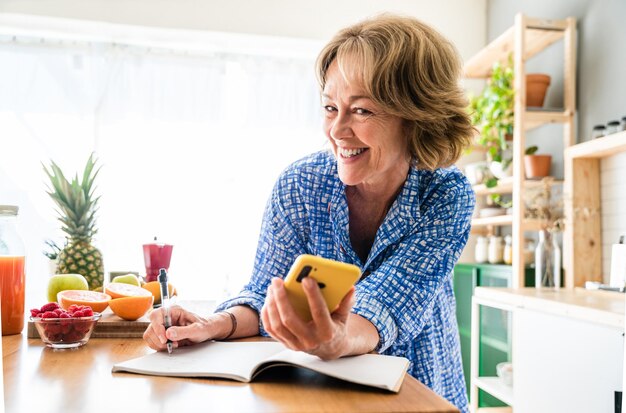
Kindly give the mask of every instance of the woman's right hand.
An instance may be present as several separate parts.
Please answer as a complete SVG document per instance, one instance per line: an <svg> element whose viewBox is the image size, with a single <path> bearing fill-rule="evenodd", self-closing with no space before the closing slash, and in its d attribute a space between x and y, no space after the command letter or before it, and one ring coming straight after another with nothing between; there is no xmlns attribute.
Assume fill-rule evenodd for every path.
<svg viewBox="0 0 626 413"><path fill-rule="evenodd" d="M170 309L170 315L173 326L166 330L164 326L164 309L160 308L155 310L150 313L150 323L142 336L150 348L160 351L166 349L167 339L170 339L175 347L190 345L212 339L219 333L219 321L211 318L218 317L220 315L213 315L208 319L201 317L196 314L186 310L179 306L172 306Z"/></svg>

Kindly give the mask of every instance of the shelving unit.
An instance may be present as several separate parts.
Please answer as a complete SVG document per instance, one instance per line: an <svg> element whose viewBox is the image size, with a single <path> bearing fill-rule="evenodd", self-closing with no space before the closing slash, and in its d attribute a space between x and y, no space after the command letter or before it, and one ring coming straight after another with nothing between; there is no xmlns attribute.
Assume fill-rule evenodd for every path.
<svg viewBox="0 0 626 413"><path fill-rule="evenodd" d="M468 78L488 78L495 62L506 62L512 53L515 74L514 83L515 94L514 105L513 166L512 178L500 180L496 188L487 188L483 185L474 186L476 196L487 196L491 194L510 194L513 202L512 214L485 218L472 219L472 233L476 234L489 232L492 228L506 226L512 228L513 266L513 288L525 287L523 253L525 232L537 231L545 227L545 223L538 220L525 218L524 199L525 189L542 183L525 179L523 158L526 146L525 132L543 125L554 123L563 125L563 149L574 144L575 84L575 43L576 33L575 20L571 18L560 20L546 20L527 17L521 13L515 16L515 24L466 62L463 75ZM563 61L564 75L564 101L563 108L551 109L526 108L526 72L525 67L526 61L561 39L564 47Z"/></svg>
<svg viewBox="0 0 626 413"><path fill-rule="evenodd" d="M565 285L570 288L584 286L585 281L603 281L602 272L601 206L600 195L600 163L601 159L626 151L626 131L571 146L565 150L565 174L564 201L565 227L563 247L564 253Z"/></svg>
<svg viewBox="0 0 626 413"><path fill-rule="evenodd" d="M465 63L464 71L466 78L488 78L495 62L505 63L513 54L515 96L514 101L514 130L512 146L513 158L513 173L511 178L500 180L496 188L486 188L483 184L473 187L477 196L488 196L495 193L511 195L513 203L512 215L472 219L472 233L478 233L497 226L510 226L512 230L513 261L511 288L518 289L525 287L524 242L524 233L544 229L546 223L539 220L525 218L524 194L526 190L542 183L525 179L523 156L526 148L526 132L543 125L554 123L563 125L562 141L564 150L575 143L574 133L576 58L576 23L574 18L559 20L546 20L528 17L520 13L516 15L514 25ZM470 404L474 412L510 412L514 411L515 397L514 388L503 384L499 378L479 376L481 334L480 307L484 305L509 313L514 306L499 302L493 302L488 299L474 296L472 300L471 323ZM526 108L526 61L558 41L562 41L564 49L563 58L563 107L546 109ZM511 407L479 408L478 403L479 390L485 391Z"/></svg>

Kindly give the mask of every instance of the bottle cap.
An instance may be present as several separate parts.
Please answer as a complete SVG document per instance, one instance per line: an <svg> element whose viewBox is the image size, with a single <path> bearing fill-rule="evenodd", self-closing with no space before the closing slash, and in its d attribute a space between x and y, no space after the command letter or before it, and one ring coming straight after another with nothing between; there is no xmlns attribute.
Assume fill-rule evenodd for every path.
<svg viewBox="0 0 626 413"><path fill-rule="evenodd" d="M0 205L0 215L18 215L18 213L19 207L14 205Z"/></svg>
<svg viewBox="0 0 626 413"><path fill-rule="evenodd" d="M597 125L592 128L595 130L601 130L606 129L605 125Z"/></svg>

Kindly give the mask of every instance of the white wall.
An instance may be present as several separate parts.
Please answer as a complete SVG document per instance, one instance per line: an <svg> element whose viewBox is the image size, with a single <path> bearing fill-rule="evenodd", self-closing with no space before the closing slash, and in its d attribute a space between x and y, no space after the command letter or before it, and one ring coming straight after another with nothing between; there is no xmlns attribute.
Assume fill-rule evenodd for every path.
<svg viewBox="0 0 626 413"><path fill-rule="evenodd" d="M486 0L448 0L437 2L425 0L320 0L313 2L298 0L233 0L225 1L207 0L201 1L189 0L1 0L0 13L16 13L101 21L124 24L198 30L235 32L286 37L295 37L327 40L339 29L364 17L385 11L412 15L434 26L455 43L463 58L468 58L485 44L486 34Z"/></svg>

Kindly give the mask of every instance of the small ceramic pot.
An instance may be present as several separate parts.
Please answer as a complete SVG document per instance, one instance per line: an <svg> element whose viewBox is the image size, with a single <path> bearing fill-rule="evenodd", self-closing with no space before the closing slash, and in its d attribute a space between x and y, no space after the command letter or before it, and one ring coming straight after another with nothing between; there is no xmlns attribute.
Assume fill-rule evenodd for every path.
<svg viewBox="0 0 626 413"><path fill-rule="evenodd" d="M550 76L543 74L526 74L526 103L527 107L543 107L545 96L551 80Z"/></svg>
<svg viewBox="0 0 626 413"><path fill-rule="evenodd" d="M525 175L527 179L537 179L545 177L550 175L551 163L552 155L524 155L524 163Z"/></svg>

